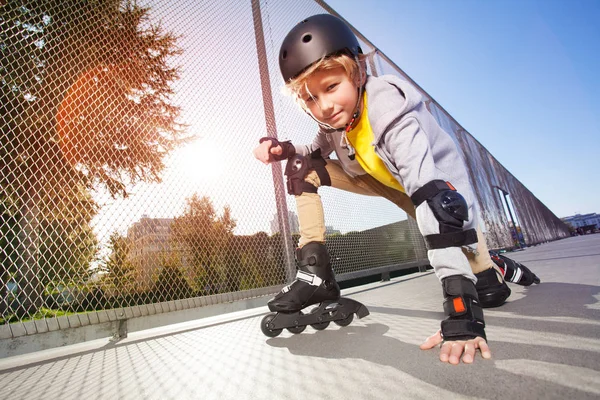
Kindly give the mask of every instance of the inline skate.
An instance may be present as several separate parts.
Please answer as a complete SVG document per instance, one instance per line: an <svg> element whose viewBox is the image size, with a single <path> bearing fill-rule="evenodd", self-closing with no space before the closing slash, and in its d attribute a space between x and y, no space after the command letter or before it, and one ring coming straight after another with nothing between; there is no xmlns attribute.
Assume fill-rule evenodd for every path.
<svg viewBox="0 0 600 400"><path fill-rule="evenodd" d="M533 284L540 284L541 282L540 278L528 268L522 264L499 253L490 251L490 255L492 259L502 272L505 280L514 283L524 286L529 286Z"/></svg>
<svg viewBox="0 0 600 400"><path fill-rule="evenodd" d="M303 332L308 325L317 330L324 330L332 322L340 326L347 326L352 322L355 314L360 318L370 315L368 309L362 304L354 300L340 296L340 289L336 281L327 250L324 244L312 242L296 250L298 265L297 278L267 303L271 312L261 320L261 330L267 337L276 337L285 329L292 333L297 334ZM313 304L317 306L307 311L305 309Z"/></svg>

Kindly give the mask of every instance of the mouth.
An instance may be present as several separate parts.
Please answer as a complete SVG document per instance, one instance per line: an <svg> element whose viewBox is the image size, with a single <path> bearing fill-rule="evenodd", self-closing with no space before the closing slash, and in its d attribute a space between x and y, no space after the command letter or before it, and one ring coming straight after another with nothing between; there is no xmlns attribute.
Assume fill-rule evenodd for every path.
<svg viewBox="0 0 600 400"><path fill-rule="evenodd" d="M332 121L337 118L337 117L341 115L342 111L339 111L334 114L328 117L327 120Z"/></svg>

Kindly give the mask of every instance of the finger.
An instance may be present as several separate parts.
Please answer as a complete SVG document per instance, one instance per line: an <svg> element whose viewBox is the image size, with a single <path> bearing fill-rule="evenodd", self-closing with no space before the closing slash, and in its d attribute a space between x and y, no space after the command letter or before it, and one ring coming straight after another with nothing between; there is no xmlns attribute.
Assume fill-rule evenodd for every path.
<svg viewBox="0 0 600 400"><path fill-rule="evenodd" d="M482 357L485 359L489 359L492 357L490 349L485 339L479 337L475 339L478 348L480 349Z"/></svg>
<svg viewBox="0 0 600 400"><path fill-rule="evenodd" d="M442 344L440 352L440 361L444 362L448 362L451 352L452 346L452 342L446 342Z"/></svg>
<svg viewBox="0 0 600 400"><path fill-rule="evenodd" d="M462 359L463 363L469 364L474 362L475 353L477 345L475 341L474 340L470 340L465 343L464 349L464 353Z"/></svg>
<svg viewBox="0 0 600 400"><path fill-rule="evenodd" d="M451 343L451 350L450 355L448 361L450 364L455 365L459 364L460 360L460 358L463 353L465 342L463 341L455 341L451 342L448 343Z"/></svg>
<svg viewBox="0 0 600 400"><path fill-rule="evenodd" d="M443 340L441 336L441 332L439 329L435 334L429 337L425 340L425 342L420 345L420 349L425 350L431 349L432 348L440 344Z"/></svg>
<svg viewBox="0 0 600 400"><path fill-rule="evenodd" d="M271 148L270 151L271 154L280 155L282 154L282 148L279 144L278 146Z"/></svg>

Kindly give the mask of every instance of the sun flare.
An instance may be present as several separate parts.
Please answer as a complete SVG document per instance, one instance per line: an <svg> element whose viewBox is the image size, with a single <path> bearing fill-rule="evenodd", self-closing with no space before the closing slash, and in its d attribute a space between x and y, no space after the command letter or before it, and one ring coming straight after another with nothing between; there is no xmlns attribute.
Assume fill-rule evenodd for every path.
<svg viewBox="0 0 600 400"><path fill-rule="evenodd" d="M181 178L181 183L185 185L199 185L214 182L221 176L223 172L224 162L222 154L217 143L213 140L206 138L201 138L186 146L174 155L174 166Z"/></svg>

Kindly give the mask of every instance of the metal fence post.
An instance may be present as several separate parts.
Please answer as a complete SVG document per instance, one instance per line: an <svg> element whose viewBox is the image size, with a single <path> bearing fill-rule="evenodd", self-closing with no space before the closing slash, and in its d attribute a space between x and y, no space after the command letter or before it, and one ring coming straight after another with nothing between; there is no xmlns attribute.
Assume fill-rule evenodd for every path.
<svg viewBox="0 0 600 400"><path fill-rule="evenodd" d="M267 136L277 138L277 130L269 73L260 5L260 0L251 0L258 61L266 126ZM286 278L287 282L292 281L296 275L296 271L294 257L294 248L288 218L288 212L282 173L281 163L277 162L271 164L278 218L279 225L283 244L286 267Z"/></svg>

